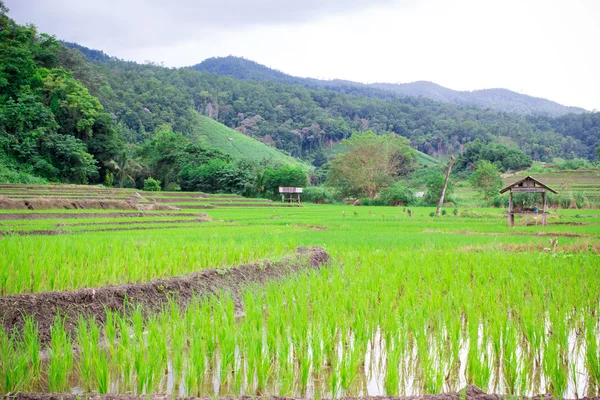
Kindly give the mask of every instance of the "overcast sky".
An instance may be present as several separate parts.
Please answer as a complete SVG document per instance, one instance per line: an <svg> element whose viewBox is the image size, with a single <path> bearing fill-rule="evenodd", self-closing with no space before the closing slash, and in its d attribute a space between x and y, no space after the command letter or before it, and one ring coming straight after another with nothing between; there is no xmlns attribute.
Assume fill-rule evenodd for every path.
<svg viewBox="0 0 600 400"><path fill-rule="evenodd" d="M184 66L196 64L209 57L235 55L247 58L296 76L330 79L336 78L364 82L388 82L397 83L426 80L457 90L469 90L500 87L574 106L600 110L600 0L227 0L5 0L12 16L18 23L34 23L43 32L54 34L57 38L78 43L127 60L163 62L167 66Z"/></svg>

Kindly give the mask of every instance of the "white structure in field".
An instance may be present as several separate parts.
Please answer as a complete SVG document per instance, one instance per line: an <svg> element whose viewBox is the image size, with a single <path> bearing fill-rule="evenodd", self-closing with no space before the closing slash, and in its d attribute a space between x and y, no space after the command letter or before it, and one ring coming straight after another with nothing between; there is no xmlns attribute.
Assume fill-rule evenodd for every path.
<svg viewBox="0 0 600 400"><path fill-rule="evenodd" d="M300 195L303 191L303 188L299 187L279 187L279 192L281 195L282 202L288 201L289 202L296 202L300 205ZM287 197L285 196L288 195Z"/></svg>

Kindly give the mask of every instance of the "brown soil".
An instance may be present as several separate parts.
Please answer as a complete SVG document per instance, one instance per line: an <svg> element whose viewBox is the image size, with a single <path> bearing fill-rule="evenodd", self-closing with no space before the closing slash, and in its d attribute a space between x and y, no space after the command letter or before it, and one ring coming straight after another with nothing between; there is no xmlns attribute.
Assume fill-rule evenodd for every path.
<svg viewBox="0 0 600 400"><path fill-rule="evenodd" d="M577 243L566 245L558 245L555 252L578 253L591 252L600 253L600 243L591 243L587 242ZM498 248L508 252L531 252L535 251L542 252L552 252L553 250L551 245L541 244L505 244ZM499 247L487 246L465 246L460 248L460 251L467 252L486 252Z"/></svg>
<svg viewBox="0 0 600 400"><path fill-rule="evenodd" d="M125 227L86 229L69 231L60 229L52 230L14 230L0 231L0 236L18 235L21 236L44 236L65 235L81 233L98 232L130 231L154 229L176 229L181 228L181 225L165 225L163 226L159 226L153 227L143 226ZM179 224L187 222L191 224L203 222L205 221L173 221ZM129 222L129 224L133 224L133 222ZM152 224L153 222L148 222Z"/></svg>
<svg viewBox="0 0 600 400"><path fill-rule="evenodd" d="M293 226L301 227L305 227L308 229L320 231L324 230L328 230L328 226L323 226L304 224L294 224Z"/></svg>
<svg viewBox="0 0 600 400"><path fill-rule="evenodd" d="M62 223L58 226L82 226L105 225L121 225L144 224L155 224L178 223L208 222L213 220L205 214L198 214L196 219L190 220L160 220L138 221L127 221L105 222L89 222L67 223Z"/></svg>
<svg viewBox="0 0 600 400"><path fill-rule="evenodd" d="M456 392L451 392L439 394L430 394L418 396L374 396L352 397L344 397L341 399L351 400L355 399L392 400L458 400L462 399L473 400L506 400L509 396L497 394L490 394L486 393L474 385L469 385L466 389L463 394ZM180 400L208 399L209 397L198 398L161 395L146 395L142 396L126 395L102 395L90 394L85 397L90 400L171 400L175 399ZM15 393L4 396L5 399L18 400L78 400L82 397L72 394L30 393ZM259 398L275 400L294 399L290 397L268 396L259 397L251 396L224 396L219 399L240 399L247 400ZM514 397L520 400L552 400L551 396L547 395L530 397ZM580 397L579 400L598 400L600 397Z"/></svg>
<svg viewBox="0 0 600 400"><path fill-rule="evenodd" d="M227 203L269 203L268 200L255 199L247 198L221 198L207 197L203 198L197 197L191 197L169 198L154 198L146 196L145 198L152 202L161 203L186 202L210 203L212 202L216 203L220 202Z"/></svg>
<svg viewBox="0 0 600 400"><path fill-rule="evenodd" d="M104 322L106 309L118 312L126 312L128 308L124 303L126 298L129 304L140 304L146 312L158 312L165 303L172 298L184 308L194 297L218 294L223 290L231 292L236 303L236 311L241 312L241 289L251 284L261 283L282 278L292 273L309 268L317 269L329 262L330 256L320 247L297 247L295 256L290 256L276 262L265 261L227 268L203 270L192 274L147 282L76 290L74 291L11 295L0 298L0 316L5 317L1 321L7 330L11 331L15 328L22 329L25 314L32 316L38 325L42 342L47 343L50 338L50 326L58 313L66 318L65 324L73 332L79 315L96 318L100 322Z"/></svg>
<svg viewBox="0 0 600 400"><path fill-rule="evenodd" d="M198 205L178 205L177 207L180 209L212 209L216 207L212 205L208 205L200 204Z"/></svg>
<svg viewBox="0 0 600 400"><path fill-rule="evenodd" d="M588 238L599 238L600 236L594 236L586 234L580 234L568 232L503 232L505 233L497 232L485 232L463 231L451 231L433 230L427 229L422 232L425 233L438 233L449 234L472 235L495 236L515 235L518 236L523 236L554 237L565 237Z"/></svg>
<svg viewBox="0 0 600 400"><path fill-rule="evenodd" d="M25 200L15 200L0 196L0 209L46 210L57 209L93 209L116 210L176 210L179 208L167 205L157 204L140 205L132 200L124 201L126 200L94 199L53 199L37 198Z"/></svg>
<svg viewBox="0 0 600 400"><path fill-rule="evenodd" d="M168 216L172 217L185 216L201 216L206 215L201 213L186 212L182 213L154 213L134 212L100 213L89 213L84 213L0 213L0 220L26 220L49 219L76 219L111 218L134 217L147 217Z"/></svg>

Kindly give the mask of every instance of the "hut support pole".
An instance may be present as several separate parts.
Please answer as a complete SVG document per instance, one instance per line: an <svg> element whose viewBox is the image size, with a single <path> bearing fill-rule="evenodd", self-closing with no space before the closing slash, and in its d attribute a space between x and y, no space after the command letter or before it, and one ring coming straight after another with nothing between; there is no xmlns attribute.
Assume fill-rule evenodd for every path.
<svg viewBox="0 0 600 400"><path fill-rule="evenodd" d="M547 218L546 220L547 214L546 216L547 210L547 208L546 191L542 192L543 206L542 221L542 225L546 225L547 223Z"/></svg>
<svg viewBox="0 0 600 400"><path fill-rule="evenodd" d="M514 223L513 204L513 194L511 189L509 197L508 214L508 227L514 227Z"/></svg>

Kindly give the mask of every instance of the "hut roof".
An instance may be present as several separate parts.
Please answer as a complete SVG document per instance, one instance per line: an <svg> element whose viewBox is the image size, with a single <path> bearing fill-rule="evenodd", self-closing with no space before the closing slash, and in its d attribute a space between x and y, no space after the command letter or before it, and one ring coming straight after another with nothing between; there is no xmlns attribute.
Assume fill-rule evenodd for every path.
<svg viewBox="0 0 600 400"><path fill-rule="evenodd" d="M530 176L528 176L512 184L505 187L505 188L501 189L499 193L502 194L511 189L516 188L523 187L527 187L524 185L522 185L526 182L533 182L535 186L543 188L555 194L558 194L558 192L546 185L540 181Z"/></svg>

